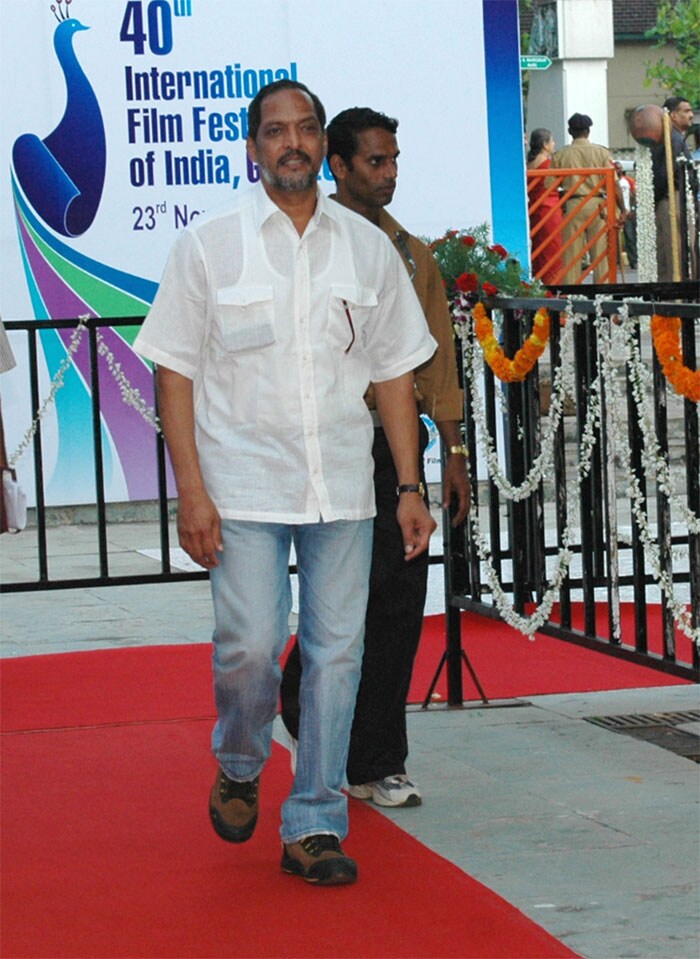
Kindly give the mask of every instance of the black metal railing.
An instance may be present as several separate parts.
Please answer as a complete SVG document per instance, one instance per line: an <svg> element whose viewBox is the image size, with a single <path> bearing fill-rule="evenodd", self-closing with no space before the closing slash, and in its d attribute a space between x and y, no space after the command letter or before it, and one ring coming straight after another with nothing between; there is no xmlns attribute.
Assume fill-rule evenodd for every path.
<svg viewBox="0 0 700 959"><path fill-rule="evenodd" d="M570 544L578 565L563 581L556 609L541 627L541 632L695 680L699 679L697 646L689 655L676 649L673 610L662 597L660 627L653 620L645 597L654 578L647 567L642 532L632 514L630 541L622 541L607 493L616 473L606 454L608 436L605 413L594 423L591 468L579 483L571 482L572 459L576 459L600 361L599 339L593 319L597 310L608 317L620 310L619 296L651 294L643 289L606 287L603 303L579 299L575 310L591 319L576 326L574 335L575 399L572 415L558 422L550 473L528 498L508 502L483 466L468 388L465 392L465 436L470 452L474 507L487 530L491 560L504 593L517 613L524 616L541 601L547 590L547 562L560 551L571 514L581 517L578 539ZM174 569L170 557L173 502L168 494L166 449L160 432L153 430L156 496L151 506L158 523L159 568L151 572L114 572L107 534L113 504L107 503L102 445L100 385L108 372L98 353L99 328L138 326L141 317L85 320L90 362L91 423L95 496L89 528L95 535L98 569L94 576L54 576L47 542L50 508L46 504L42 426L40 421L33 437L35 510L33 524L21 536L36 538L36 575L22 579L18 574L0 585L0 593L207 579L207 572ZM504 460L509 481L517 486L527 475L541 448L544 358L524 382L502 387L486 367L482 385L486 427ZM499 614L469 522L455 532L444 523L447 638L444 662L447 669L449 703L462 703L462 667L469 664L461 637L460 612L468 609L493 618ZM661 570L675 584L687 588L693 626L700 624L700 535L673 525L670 496L646 477L642 460L642 435L630 383L625 386L631 470L641 488L646 514L653 506ZM673 395L647 342L645 361L652 367L656 438L663 457L679 456L685 470L685 503L694 516L700 516L700 466L697 404L679 401L681 419L669 424L668 413ZM530 330L533 311L545 304L553 317L566 309L567 299L495 301L492 305L504 311L503 340L506 353L512 356ZM688 285L675 284L671 293L685 297L686 303L654 303L653 312L682 317L684 362L696 368L699 308ZM79 320L6 321L7 329L23 331L27 335L32 410L40 409L38 336L42 330L76 329ZM632 590L633 635L615 635L613 613L618 586ZM552 370L561 363L561 330L553 321L549 355ZM649 303L628 302L629 315L643 317L652 311ZM608 623L603 629L598 612L601 591L606 597ZM631 570L620 574L614 556L621 553L630 560ZM687 568L680 569L673 557L680 548L688 552ZM634 333L641 345L642 320ZM581 287L568 292L581 297Z"/></svg>
<svg viewBox="0 0 700 959"><path fill-rule="evenodd" d="M602 361L596 316L618 317L622 305L616 297L648 295L660 287L598 287L606 300L576 299L575 311L587 319L574 327L575 404L569 417L562 417L557 428L550 473L526 499L513 501L504 496L485 467L477 434L470 390L465 382L465 436L469 448L474 510L488 533L489 558L510 608L524 618L542 601L548 586L547 560L560 552L571 515L578 515L578 537L570 544L575 559L559 590L558 603L539 632L698 681L698 647L683 637L677 649L673 609L662 591L660 605L647 603L647 589L656 582L644 547L642 526L653 511L660 572L676 587L688 592L691 628L700 626L700 535L672 522L670 492L645 475L642 453L643 436L629 368L623 385L631 470L643 500L641 523L629 493L630 478L611 460L609 419L613 400L602 383L601 414L593 423L590 470L576 482L576 466L593 389ZM700 306L688 298L697 295L697 284L674 284L672 292L687 294L685 303L627 302L625 308L636 321L634 335L641 357L652 371L655 438L664 463L674 457L685 472L684 488L676 493L695 517L700 517L700 457L697 404L675 396L643 331L650 313L681 317L684 364L696 369ZM486 429L505 464L510 483L516 488L528 475L541 448L544 357L523 383L499 384L485 363L482 390ZM447 645L445 656L450 704L462 703L462 666L470 666L461 633L461 609L503 619L484 573L484 559L469 521L455 531L445 522ZM533 300L492 300L503 316L502 341L506 354L512 356L530 332L534 311L545 305L552 315L550 353L552 370L561 364L561 331L555 317L568 306L565 299ZM629 512L629 536L621 537L618 509ZM619 605L619 589L631 592L631 602ZM679 565L674 556L687 551L687 564ZM674 431L669 428L669 409L675 407ZM601 609L607 609L607 622L601 623ZM632 613L620 624L620 611ZM581 297L582 288L566 291ZM499 444L498 421L503 422Z"/></svg>
<svg viewBox="0 0 700 959"><path fill-rule="evenodd" d="M133 327L142 325L143 317L106 318L22 321L5 321L7 330L18 330L26 332L29 364L29 386L32 411L40 410L39 361L38 335L44 330L75 330L83 324L89 353L89 389L91 400L91 420L84 428L91 431L95 498L91 508L89 528L94 531L98 570L97 575L79 576L52 576L51 557L47 542L48 518L51 511L46 502L44 456L41 419L37 418L32 442L34 458L33 490L36 507L30 511L34 522L22 533L23 537L36 537L36 576L28 580L13 576L12 581L0 583L0 592L21 592L206 579L207 571L188 571L173 569L171 562L170 508L168 499L165 444L161 432L153 429L155 455L154 511L159 527L160 568L155 572L120 574L113 572L108 542L108 505L106 497L101 405L101 383L104 376L111 374L100 361L98 333L101 328ZM154 395L145 399L155 403Z"/></svg>

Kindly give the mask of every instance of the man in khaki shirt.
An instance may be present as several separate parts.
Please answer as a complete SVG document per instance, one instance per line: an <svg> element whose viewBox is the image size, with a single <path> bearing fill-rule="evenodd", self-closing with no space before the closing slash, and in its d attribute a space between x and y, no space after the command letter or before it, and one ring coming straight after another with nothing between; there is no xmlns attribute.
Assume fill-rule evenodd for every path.
<svg viewBox="0 0 700 959"><path fill-rule="evenodd" d="M583 226L583 231L564 252L564 263L573 263L564 276L563 283L569 285L579 283L582 271L581 260L583 249L592 241L589 253L592 261L602 257L599 264L593 270L594 283L606 282L610 267L606 255L605 194L598 194L599 199L586 203L563 228L563 238L565 243ZM565 169L606 168L614 165L608 148L589 142L592 119L587 115L576 113L569 118L568 131L573 143L556 152L552 159L552 168ZM595 187L598 178L590 176L577 187L577 191L566 203L564 212L566 218ZM615 188L616 202L621 214L621 224L627 216L621 191L616 181ZM566 192L571 186L568 177L562 185ZM589 225L584 226L595 209L596 214Z"/></svg>
<svg viewBox="0 0 700 959"><path fill-rule="evenodd" d="M405 563L395 515L397 481L384 432L375 418L374 479L377 509L365 635L363 669L353 723L347 769L350 795L386 806L413 806L421 804L421 790L406 776L405 763L408 752L405 712L414 659L420 638L427 585L428 559ZM466 518L470 501L469 477L460 426L463 415L462 395L458 384L452 324L441 275L430 250L386 212L396 187L399 150L396 137L398 121L368 108L354 108L341 112L328 126L328 160L337 184L336 200L377 225L391 240L403 260L438 348L432 359L414 372L417 408L435 421L447 453L443 482L443 509L453 508L452 525L457 526ZM287 728L295 739L298 720L299 655L296 647L286 662L282 685L283 717ZM422 455L429 438L421 420L420 485L424 493ZM371 385L365 397L374 419L374 392Z"/></svg>

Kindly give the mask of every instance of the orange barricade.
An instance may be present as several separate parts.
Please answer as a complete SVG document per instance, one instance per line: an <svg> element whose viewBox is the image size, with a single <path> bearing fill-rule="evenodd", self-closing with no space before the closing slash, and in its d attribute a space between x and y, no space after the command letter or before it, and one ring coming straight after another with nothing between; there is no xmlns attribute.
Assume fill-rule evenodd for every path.
<svg viewBox="0 0 700 959"><path fill-rule="evenodd" d="M618 241L615 189L615 172L613 168L598 168L554 169L550 167L545 170L535 169L527 171L528 197L528 209L531 225L532 261L544 254L548 258L538 268L535 274L538 279L554 269L554 276L545 281L550 285L580 284L592 274L595 283L614 283L617 279L617 263ZM561 245L551 252L545 250L557 233L561 234ZM553 196L558 198L556 205L550 203ZM583 266L586 256L589 264Z"/></svg>

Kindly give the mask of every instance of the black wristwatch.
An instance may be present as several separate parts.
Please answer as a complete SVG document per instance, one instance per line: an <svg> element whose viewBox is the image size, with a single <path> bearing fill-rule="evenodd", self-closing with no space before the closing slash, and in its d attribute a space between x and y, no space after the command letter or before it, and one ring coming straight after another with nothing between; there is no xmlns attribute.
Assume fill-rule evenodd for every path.
<svg viewBox="0 0 700 959"><path fill-rule="evenodd" d="M403 493L418 493L421 497L425 497L425 485L420 481L418 484L405 484L399 485L396 489L397 496L399 496Z"/></svg>

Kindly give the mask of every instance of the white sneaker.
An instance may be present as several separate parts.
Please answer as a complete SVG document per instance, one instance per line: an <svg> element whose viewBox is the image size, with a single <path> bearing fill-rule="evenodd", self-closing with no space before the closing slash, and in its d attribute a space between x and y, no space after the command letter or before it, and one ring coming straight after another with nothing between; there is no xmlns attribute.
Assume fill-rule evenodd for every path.
<svg viewBox="0 0 700 959"><path fill-rule="evenodd" d="M414 807L422 804L422 795L419 788L404 774L398 774L381 780L359 785L352 785L348 787L348 792L351 797L364 800L371 800L377 805L387 807Z"/></svg>

